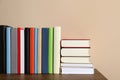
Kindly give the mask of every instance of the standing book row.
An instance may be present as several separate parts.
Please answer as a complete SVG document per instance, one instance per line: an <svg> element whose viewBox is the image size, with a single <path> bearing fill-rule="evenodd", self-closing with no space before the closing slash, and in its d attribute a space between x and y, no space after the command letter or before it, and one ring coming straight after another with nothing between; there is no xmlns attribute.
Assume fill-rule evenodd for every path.
<svg viewBox="0 0 120 80"><path fill-rule="evenodd" d="M64 74L94 74L94 70L93 65L90 61L89 58L90 58L89 51L90 47L89 42L91 40L87 39L64 39L62 40L61 41L61 73Z"/></svg>
<svg viewBox="0 0 120 80"><path fill-rule="evenodd" d="M0 61L0 73L3 74L45 74L43 73L50 74L59 74L60 72L60 49L61 31L61 27L57 27L39 28L23 28L17 27L19 28L15 28L8 26L4 25L0 25Z"/></svg>

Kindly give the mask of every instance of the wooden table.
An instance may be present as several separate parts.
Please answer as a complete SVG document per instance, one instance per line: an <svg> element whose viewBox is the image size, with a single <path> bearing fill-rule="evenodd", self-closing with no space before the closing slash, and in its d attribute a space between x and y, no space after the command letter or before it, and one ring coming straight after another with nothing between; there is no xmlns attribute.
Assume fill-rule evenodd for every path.
<svg viewBox="0 0 120 80"><path fill-rule="evenodd" d="M78 75L71 75L73 74L69 75L56 75L58 74L51 75L45 74L31 75L20 75L14 74L8 75L4 74L0 74L0 80L109 80L107 79L96 69L95 70L95 74L93 75L80 75L82 74Z"/></svg>

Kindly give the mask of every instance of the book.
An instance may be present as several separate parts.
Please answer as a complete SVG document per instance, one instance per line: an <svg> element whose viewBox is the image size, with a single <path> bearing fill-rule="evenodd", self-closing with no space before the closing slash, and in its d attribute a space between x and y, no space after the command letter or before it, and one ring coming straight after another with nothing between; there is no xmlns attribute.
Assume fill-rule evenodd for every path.
<svg viewBox="0 0 120 80"><path fill-rule="evenodd" d="M48 28L42 28L42 72L43 74L47 74L48 72Z"/></svg>
<svg viewBox="0 0 120 80"><path fill-rule="evenodd" d="M61 62L66 63L90 63L89 58L90 57L61 57Z"/></svg>
<svg viewBox="0 0 120 80"><path fill-rule="evenodd" d="M61 55L64 56L89 56L89 48L62 48L61 51Z"/></svg>
<svg viewBox="0 0 120 80"><path fill-rule="evenodd" d="M25 44L25 48L24 46L25 50L25 68L24 66L25 70L25 74L29 74L30 72L30 28L25 28L24 36L25 42L24 40Z"/></svg>
<svg viewBox="0 0 120 80"><path fill-rule="evenodd" d="M34 74L34 28L30 28L30 74Z"/></svg>
<svg viewBox="0 0 120 80"><path fill-rule="evenodd" d="M20 50L21 46L20 48L21 40L20 42L21 37L19 36L21 36L20 31L21 33L21 28L17 28L17 36L18 34L17 38L18 42L17 40L18 45L17 49L18 47L18 56L17 60L18 58L17 62L18 60L17 64L17 68L18 66L17 71L19 75L21 70L20 69L20 58L21 48Z"/></svg>
<svg viewBox="0 0 120 80"><path fill-rule="evenodd" d="M49 37L48 42L48 73L51 74L53 73L53 61L54 61L53 57L54 59L53 55L54 51L53 53L54 48L53 50L54 46L54 42L53 44L54 40L54 36L53 38L54 31L53 33L54 29L53 27L49 27L49 32L48 36L49 34L48 39Z"/></svg>
<svg viewBox="0 0 120 80"><path fill-rule="evenodd" d="M59 26L55 27L54 28L54 47L55 45L54 50L54 74L59 74L60 72L60 47L61 33L61 27L57 27Z"/></svg>
<svg viewBox="0 0 120 80"><path fill-rule="evenodd" d="M64 39L62 40L61 41L61 47L82 47L80 48L84 47L82 48L86 47L90 47L89 43L90 39Z"/></svg>
<svg viewBox="0 0 120 80"><path fill-rule="evenodd" d="M91 63L61 63L61 67L84 67L88 68L89 67L93 67L93 64Z"/></svg>
<svg viewBox="0 0 120 80"><path fill-rule="evenodd" d="M94 74L94 68L90 68L78 67L63 67L61 68L62 74Z"/></svg>
<svg viewBox="0 0 120 80"><path fill-rule="evenodd" d="M34 65L35 63L34 68L34 73L37 74L38 72L38 28L34 28Z"/></svg>
<svg viewBox="0 0 120 80"><path fill-rule="evenodd" d="M6 30L6 73L9 74L11 73L11 27L7 27Z"/></svg>
<svg viewBox="0 0 120 80"><path fill-rule="evenodd" d="M11 73L13 74L17 74L17 57L18 49L17 46L18 48L17 43L18 45L17 40L17 28L11 28Z"/></svg>
<svg viewBox="0 0 120 80"><path fill-rule="evenodd" d="M42 54L41 49L42 48L41 44L42 46L41 41L41 37L42 33L41 32L41 28L38 28L38 74L42 73L41 67L42 69L41 65L42 67Z"/></svg>
<svg viewBox="0 0 120 80"><path fill-rule="evenodd" d="M24 58L25 60L24 51L24 30L25 29L21 28L20 33L20 73L23 74L24 74L25 70L24 69L24 61L25 63Z"/></svg>
<svg viewBox="0 0 120 80"><path fill-rule="evenodd" d="M0 25L0 73L1 73L5 74L6 72L6 27L8 26L4 25Z"/></svg>

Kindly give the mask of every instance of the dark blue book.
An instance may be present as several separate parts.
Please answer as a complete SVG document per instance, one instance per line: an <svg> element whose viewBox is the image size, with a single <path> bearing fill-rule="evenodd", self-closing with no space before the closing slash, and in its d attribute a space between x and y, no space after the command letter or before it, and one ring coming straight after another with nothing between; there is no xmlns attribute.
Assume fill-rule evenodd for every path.
<svg viewBox="0 0 120 80"><path fill-rule="evenodd" d="M48 72L48 28L42 28L42 72L43 74L47 74Z"/></svg>

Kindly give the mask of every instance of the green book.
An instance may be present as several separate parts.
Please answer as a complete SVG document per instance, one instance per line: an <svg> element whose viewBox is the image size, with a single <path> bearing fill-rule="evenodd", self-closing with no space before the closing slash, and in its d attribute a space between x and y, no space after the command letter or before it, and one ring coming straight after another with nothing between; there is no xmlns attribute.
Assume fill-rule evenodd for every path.
<svg viewBox="0 0 120 80"><path fill-rule="evenodd" d="M53 64L54 58L54 53L53 55L54 51L53 48L54 50L54 42L53 44L54 40L54 36L53 38L54 34L54 28L52 27L50 27L49 30L48 43L48 73L51 74L55 71L53 71L54 62Z"/></svg>

